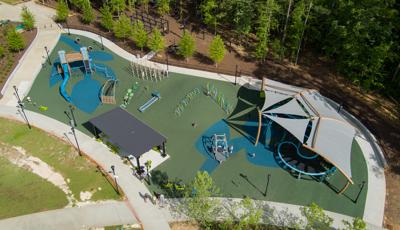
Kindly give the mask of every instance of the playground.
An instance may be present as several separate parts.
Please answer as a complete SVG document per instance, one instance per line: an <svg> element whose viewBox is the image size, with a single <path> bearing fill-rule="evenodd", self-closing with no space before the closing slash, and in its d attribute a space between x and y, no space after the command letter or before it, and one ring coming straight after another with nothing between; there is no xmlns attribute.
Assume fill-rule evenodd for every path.
<svg viewBox="0 0 400 230"><path fill-rule="evenodd" d="M337 194L346 184L347 178L328 163L314 164L310 172L321 173L325 177L293 174L292 170L281 159L300 155L302 162L322 160L313 158L315 154L311 154L297 145L293 147L290 143L295 143L293 136L277 123L268 118L264 118L260 129L257 108L262 108L265 98L260 97L259 91L225 82L169 72L162 68L145 63L132 63L118 56L90 39L74 36L62 35L59 42L50 55L51 64L45 63L25 100L27 108L66 123L70 121L65 112L73 106L78 129L93 136L87 124L89 120L114 108L120 106L167 138L166 151L171 158L153 170L152 176L168 177L168 184L182 184L191 180L198 170L207 170L221 189L221 196L241 198L247 196L256 199L302 205L307 205L313 201L327 210L354 216L362 216L367 192L367 166L361 150L356 141L351 144L351 159L352 183L342 195ZM152 190L173 195L165 186L154 180L149 186ZM279 147L282 151L277 151L278 145L286 141L290 144ZM260 142L255 145L256 138Z"/></svg>

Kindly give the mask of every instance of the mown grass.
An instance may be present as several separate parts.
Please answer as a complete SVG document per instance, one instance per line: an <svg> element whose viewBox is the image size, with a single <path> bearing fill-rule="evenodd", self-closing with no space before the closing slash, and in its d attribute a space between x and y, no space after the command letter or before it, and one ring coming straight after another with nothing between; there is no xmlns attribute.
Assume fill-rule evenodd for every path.
<svg viewBox="0 0 400 230"><path fill-rule="evenodd" d="M91 191L94 193L92 200L118 199L119 197L105 177L98 170L94 164L90 162L84 157L80 157L74 148L55 137L39 129L35 128L30 130L23 124L18 122L0 118L0 141L14 146L19 146L25 149L28 154L39 158L54 168L54 170L62 174L65 179L70 181L68 185L77 200L79 201L81 191ZM21 186L20 190L25 190L24 186ZM25 202L24 198L19 202ZM98 188L102 188L99 192Z"/></svg>

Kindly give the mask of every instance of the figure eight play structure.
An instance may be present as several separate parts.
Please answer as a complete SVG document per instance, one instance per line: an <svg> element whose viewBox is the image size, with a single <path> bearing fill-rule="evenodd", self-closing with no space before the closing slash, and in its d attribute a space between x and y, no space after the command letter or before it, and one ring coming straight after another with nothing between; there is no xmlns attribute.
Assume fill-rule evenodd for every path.
<svg viewBox="0 0 400 230"><path fill-rule="evenodd" d="M115 88L117 80L116 81L115 76L109 75L106 67L98 66L92 62L92 58L90 57L89 52L87 47L81 47L79 52L71 53L67 53L63 50L58 51L59 61L60 59L60 64L57 69L59 74L61 75L63 79L60 88L60 93L65 100L70 103L73 103L70 95L68 95L66 88L69 80L72 75L72 71L77 70L83 70L85 74L91 75L95 71L104 73L107 80L103 86L100 93L100 98L102 103L107 104L115 104ZM72 63L76 63L78 62L82 63L82 65L78 65L74 64L72 68Z"/></svg>

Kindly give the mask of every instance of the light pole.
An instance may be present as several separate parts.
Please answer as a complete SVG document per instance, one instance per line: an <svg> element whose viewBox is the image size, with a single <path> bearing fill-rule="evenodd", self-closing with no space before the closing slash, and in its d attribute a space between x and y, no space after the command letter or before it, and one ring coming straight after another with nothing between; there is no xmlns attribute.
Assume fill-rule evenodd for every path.
<svg viewBox="0 0 400 230"><path fill-rule="evenodd" d="M167 73L169 70L169 61L168 52L166 52L166 59L167 69Z"/></svg>
<svg viewBox="0 0 400 230"><path fill-rule="evenodd" d="M115 173L115 166L113 165L111 165L111 169L113 174L115 184L117 192L119 195L119 190L117 180L117 175Z"/></svg>
<svg viewBox="0 0 400 230"><path fill-rule="evenodd" d="M44 47L44 48L46 52L47 56L47 58L49 65L52 65L52 63L49 57L49 54L47 46Z"/></svg>
<svg viewBox="0 0 400 230"><path fill-rule="evenodd" d="M20 98L20 96L19 96L17 87L15 85L13 86L15 93L15 94L17 98L18 102L17 102L19 107L21 110L22 114L24 118L27 123L29 129L31 129L31 126L27 117L24 109L24 105Z"/></svg>
<svg viewBox="0 0 400 230"><path fill-rule="evenodd" d="M68 23L68 20L66 20L66 23L68 35L70 35L70 31Z"/></svg>
<svg viewBox="0 0 400 230"><path fill-rule="evenodd" d="M82 156L80 149L80 147L76 136L75 129L75 123L73 119L70 119L69 123L71 128L71 130L72 132L77 146L78 152L79 155Z"/></svg>
<svg viewBox="0 0 400 230"><path fill-rule="evenodd" d="M74 123L74 127L77 127L77 123L74 115L74 107L71 105L69 105L71 115Z"/></svg>

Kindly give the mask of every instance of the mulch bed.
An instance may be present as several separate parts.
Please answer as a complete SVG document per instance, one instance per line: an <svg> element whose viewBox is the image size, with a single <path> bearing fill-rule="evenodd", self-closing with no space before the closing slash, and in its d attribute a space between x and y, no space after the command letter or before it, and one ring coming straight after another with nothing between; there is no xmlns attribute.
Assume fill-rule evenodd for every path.
<svg viewBox="0 0 400 230"><path fill-rule="evenodd" d="M24 31L22 34L24 40L26 45L25 49L21 50L20 52L14 53L8 50L7 47L6 39L5 34L6 27L4 26L0 28L0 43L5 49L5 54L2 59L1 57L0 60L0 88L1 90L4 86L8 78L14 69L17 65L20 59L28 48L36 36L37 32L36 28L31 31ZM10 24L15 26L19 24L20 23L14 22L10 23ZM1 93L0 95L0 99L2 97Z"/></svg>

